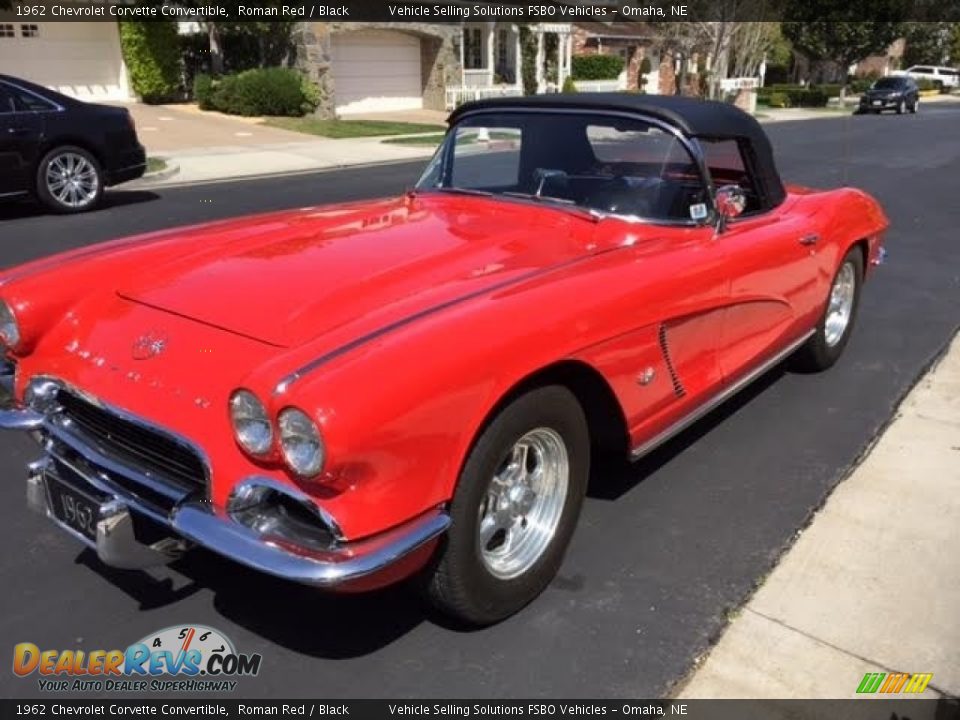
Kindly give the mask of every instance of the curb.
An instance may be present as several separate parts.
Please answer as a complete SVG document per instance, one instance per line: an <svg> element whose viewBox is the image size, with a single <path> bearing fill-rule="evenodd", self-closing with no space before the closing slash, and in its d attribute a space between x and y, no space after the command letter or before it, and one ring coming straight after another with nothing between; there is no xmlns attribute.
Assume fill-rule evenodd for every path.
<svg viewBox="0 0 960 720"><path fill-rule="evenodd" d="M150 185L162 182L167 179L174 176L180 172L180 165L167 161L167 167L161 170L145 174L135 181L139 184Z"/></svg>
<svg viewBox="0 0 960 720"><path fill-rule="evenodd" d="M354 169L368 169L374 167L414 163L429 160L429 155L424 156L360 163L353 163L337 164L320 167L285 171L271 171L253 174L166 183L159 176L163 173L168 173L169 168L131 182L139 185L174 189L186 187L249 181L264 180L282 177L292 177L326 173ZM179 172L179 165L166 178Z"/></svg>

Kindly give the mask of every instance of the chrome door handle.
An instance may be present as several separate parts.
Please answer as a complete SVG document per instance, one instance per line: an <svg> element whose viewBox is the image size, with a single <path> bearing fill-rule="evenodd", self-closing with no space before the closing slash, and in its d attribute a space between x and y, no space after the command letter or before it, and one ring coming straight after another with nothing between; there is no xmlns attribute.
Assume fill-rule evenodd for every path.
<svg viewBox="0 0 960 720"><path fill-rule="evenodd" d="M799 244L806 246L814 245L819 241L820 237L817 233L812 233L802 236L799 240Z"/></svg>

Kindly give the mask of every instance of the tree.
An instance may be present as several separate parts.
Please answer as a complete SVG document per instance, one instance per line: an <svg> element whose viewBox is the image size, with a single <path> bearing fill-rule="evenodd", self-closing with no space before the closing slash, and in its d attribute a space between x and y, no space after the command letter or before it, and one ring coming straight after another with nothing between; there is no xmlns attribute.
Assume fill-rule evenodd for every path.
<svg viewBox="0 0 960 720"><path fill-rule="evenodd" d="M842 3L832 0L788 0L784 15L783 32L795 48L814 61L833 61L846 73L846 68L873 54L881 53L903 33L904 0L846 0ZM867 22L853 22L854 18L875 18Z"/></svg>
<svg viewBox="0 0 960 720"><path fill-rule="evenodd" d="M955 25L951 23L939 22L911 22L905 24L904 33L905 44L904 57L905 66L924 64L940 65L946 61L950 54L950 47L951 33Z"/></svg>

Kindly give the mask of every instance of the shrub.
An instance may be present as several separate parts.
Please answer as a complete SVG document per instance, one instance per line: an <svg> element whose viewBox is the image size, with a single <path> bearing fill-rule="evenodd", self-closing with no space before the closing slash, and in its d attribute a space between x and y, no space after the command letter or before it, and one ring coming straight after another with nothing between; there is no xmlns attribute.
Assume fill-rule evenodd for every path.
<svg viewBox="0 0 960 720"><path fill-rule="evenodd" d="M858 94L865 93L872 85L875 80L864 76L863 78L856 78L850 81L848 85L851 92Z"/></svg>
<svg viewBox="0 0 960 720"><path fill-rule="evenodd" d="M234 75L224 76L216 85L211 97L211 107L226 113L249 116L264 115L287 116L300 116L315 109L320 99L319 89L294 70L285 68L264 68L248 70Z"/></svg>
<svg viewBox="0 0 960 720"><path fill-rule="evenodd" d="M758 102L765 101L771 107L825 107L834 91L838 97L840 85L813 87L785 84L775 84L758 89ZM774 104L774 96L784 96L789 104ZM777 97L778 103L783 98Z"/></svg>
<svg viewBox="0 0 960 720"><path fill-rule="evenodd" d="M591 55L573 56L572 61L572 73L574 78L580 80L603 80L616 79L623 70L624 66L624 61L620 56L599 54Z"/></svg>
<svg viewBox="0 0 960 720"><path fill-rule="evenodd" d="M840 97L843 86L842 84L819 84L813 87L815 89L826 94L828 98L836 98Z"/></svg>
<svg viewBox="0 0 960 720"><path fill-rule="evenodd" d="M942 83L937 81L932 80L928 78L917 78L916 81L919 90L923 91L928 90L940 89L942 87Z"/></svg>
<svg viewBox="0 0 960 720"><path fill-rule="evenodd" d="M176 22L169 21L152 21L148 22L120 22L120 38L123 57L129 72L134 91L144 102L149 104L165 102L176 99L180 91L180 56Z"/></svg>
<svg viewBox="0 0 960 720"><path fill-rule="evenodd" d="M767 96L767 104L772 108L787 108L791 106L789 97L786 93L778 92L773 92Z"/></svg>
<svg viewBox="0 0 960 720"><path fill-rule="evenodd" d="M210 75L202 73L194 77L193 86L193 97L197 102L200 109L206 110L210 110L214 109L213 100L213 95L216 87L216 83Z"/></svg>
<svg viewBox="0 0 960 720"><path fill-rule="evenodd" d="M567 76L564 81L562 88L562 93L574 93L578 92L574 81L571 76Z"/></svg>

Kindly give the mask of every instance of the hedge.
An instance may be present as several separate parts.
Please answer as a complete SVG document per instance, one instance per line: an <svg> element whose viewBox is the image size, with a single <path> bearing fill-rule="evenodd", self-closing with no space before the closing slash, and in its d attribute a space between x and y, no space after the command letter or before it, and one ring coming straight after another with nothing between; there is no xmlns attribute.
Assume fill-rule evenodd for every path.
<svg viewBox="0 0 960 720"><path fill-rule="evenodd" d="M825 107L830 97L839 96L839 86L806 86L783 84L775 84L758 89L758 101L765 102L771 107ZM785 97L787 104L774 104L773 96L777 96L777 102L781 102ZM837 95L831 95L834 91Z"/></svg>
<svg viewBox="0 0 960 720"><path fill-rule="evenodd" d="M212 79L206 75L198 75L194 83L194 95L202 109L214 109L225 113L249 116L267 115L280 116L300 116L313 111L319 103L320 98L319 89L298 72L287 68L262 68L249 70L217 79Z"/></svg>
<svg viewBox="0 0 960 720"><path fill-rule="evenodd" d="M176 22L153 21L149 22L120 22L120 37L122 52L135 93L147 104L161 103L177 99L180 93L181 62Z"/></svg>
<svg viewBox="0 0 960 720"><path fill-rule="evenodd" d="M624 59L618 56L597 54L576 56L572 57L572 75L575 80L602 80L617 79L624 67Z"/></svg>

